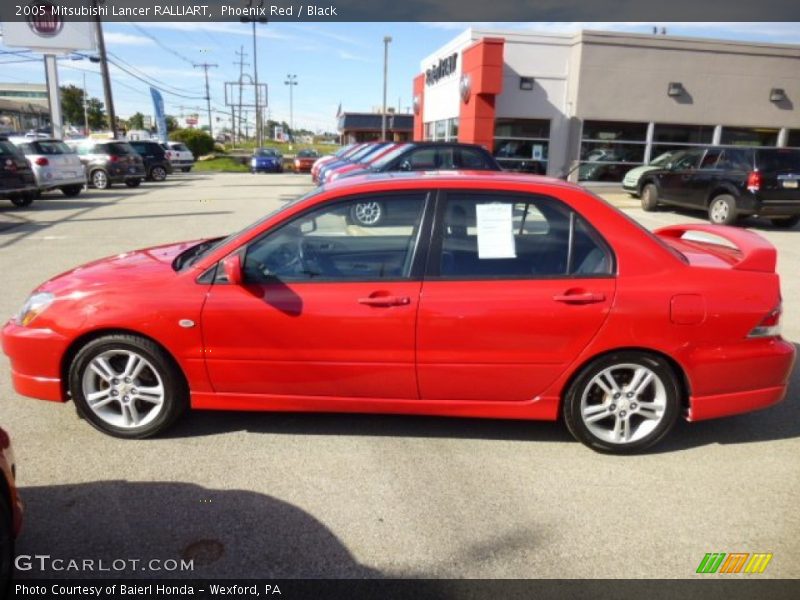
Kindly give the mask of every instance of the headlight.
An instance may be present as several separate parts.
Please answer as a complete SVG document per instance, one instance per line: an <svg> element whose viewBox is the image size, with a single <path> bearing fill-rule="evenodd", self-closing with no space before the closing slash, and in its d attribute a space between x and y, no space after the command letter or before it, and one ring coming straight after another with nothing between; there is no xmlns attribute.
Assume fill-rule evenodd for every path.
<svg viewBox="0 0 800 600"><path fill-rule="evenodd" d="M53 302L54 298L53 294L45 292L39 292L31 295L26 301L16 317L16 322L22 326L27 326Z"/></svg>

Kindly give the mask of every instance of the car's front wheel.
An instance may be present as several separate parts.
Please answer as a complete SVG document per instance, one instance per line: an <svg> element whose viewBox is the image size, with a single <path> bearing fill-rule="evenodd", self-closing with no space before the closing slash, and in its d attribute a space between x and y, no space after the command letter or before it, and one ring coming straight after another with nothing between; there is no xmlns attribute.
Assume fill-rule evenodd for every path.
<svg viewBox="0 0 800 600"><path fill-rule="evenodd" d="M681 393L678 380L671 366L663 359L654 355L631 352L620 352L598 358L583 369L570 387L564 399L564 417L569 430L577 440L596 450L622 454L640 451L660 441L673 426L679 414Z"/></svg>
<svg viewBox="0 0 800 600"><path fill-rule="evenodd" d="M658 190L655 184L649 183L642 188L640 199L642 209L646 211L655 211L658 205Z"/></svg>
<svg viewBox="0 0 800 600"><path fill-rule="evenodd" d="M14 206L19 207L26 207L32 204L35 198L36 197L34 193L29 192L25 193L16 195L9 197L10 200Z"/></svg>
<svg viewBox="0 0 800 600"><path fill-rule="evenodd" d="M93 186L97 189L103 190L111 187L111 183L106 172L102 170L95 170L91 175L91 181Z"/></svg>
<svg viewBox="0 0 800 600"><path fill-rule="evenodd" d="M734 225L739 217L735 199L732 195L726 194L722 194L713 198L710 203L708 208L709 220L711 223L721 225Z"/></svg>
<svg viewBox="0 0 800 600"><path fill-rule="evenodd" d="M375 201L356 203L351 210L351 220L356 224L367 227L373 227L378 225L384 220L384 212L383 207L380 202Z"/></svg>
<svg viewBox="0 0 800 600"><path fill-rule="evenodd" d="M9 500L0 488L0 597L5 598L10 588L10 582L12 571L12 564L14 553L14 539L12 533L12 515Z"/></svg>
<svg viewBox="0 0 800 600"><path fill-rule="evenodd" d="M165 168L160 166L156 166L151 169L150 173L150 177L153 181L160 182L164 181L167 177L167 173Z"/></svg>
<svg viewBox="0 0 800 600"><path fill-rule="evenodd" d="M160 347L150 340L132 335L114 334L92 340L79 350L71 364L69 375L69 388L79 414L99 430L115 437L140 439L155 435L167 429L188 407L188 390L184 378L172 358Z"/></svg>

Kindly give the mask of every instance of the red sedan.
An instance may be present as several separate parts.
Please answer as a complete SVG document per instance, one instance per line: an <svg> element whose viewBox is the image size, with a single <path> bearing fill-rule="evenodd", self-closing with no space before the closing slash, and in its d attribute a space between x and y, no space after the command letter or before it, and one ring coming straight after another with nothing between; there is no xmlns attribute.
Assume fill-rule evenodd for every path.
<svg viewBox="0 0 800 600"><path fill-rule="evenodd" d="M549 179L501 173L456 173L353 177L315 191L229 237L129 252L76 268L41 285L3 330L3 348L10 358L14 385L19 393L53 401L71 400L89 423L108 434L138 439L161 432L189 407L203 409L398 413L497 418L557 420L562 415L575 438L598 450L636 452L664 438L679 416L699 420L746 412L774 404L785 396L795 348L779 336L781 300L774 247L748 230L705 225L673 226L651 233L609 205L576 186ZM364 228L349 217L355 203L380 201L388 214L379 226ZM720 237L725 244L712 243L698 234Z"/></svg>
<svg viewBox="0 0 800 600"><path fill-rule="evenodd" d="M15 485L15 465L9 437L5 431L0 428L0 596L4 597L5 587L9 584L12 571L12 563L14 555L14 540L19 533L22 525L22 503Z"/></svg>

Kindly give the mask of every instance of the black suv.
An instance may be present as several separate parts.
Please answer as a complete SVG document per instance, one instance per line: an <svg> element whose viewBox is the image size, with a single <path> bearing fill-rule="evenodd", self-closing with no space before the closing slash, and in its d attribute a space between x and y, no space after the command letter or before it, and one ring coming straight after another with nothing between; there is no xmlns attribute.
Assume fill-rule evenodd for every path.
<svg viewBox="0 0 800 600"><path fill-rule="evenodd" d="M164 181L168 175L173 172L172 164L168 158L165 150L160 143L153 141L130 141L128 142L142 158L144 162L146 173L146 179L153 181Z"/></svg>
<svg viewBox="0 0 800 600"><path fill-rule="evenodd" d="M800 223L800 149L781 148L709 147L689 150L663 168L648 172L641 177L640 188L642 208L647 211L654 210L660 203L706 210L712 223L729 225L746 216L768 216L775 226L789 228Z"/></svg>
<svg viewBox="0 0 800 600"><path fill-rule="evenodd" d="M22 207L32 203L38 192L36 180L30 164L21 151L5 137L0 136L0 198L8 198L15 206Z"/></svg>
<svg viewBox="0 0 800 600"><path fill-rule="evenodd" d="M103 141L85 140L67 142L69 146L75 149L86 171L88 180L95 188L103 190L107 189L114 183L125 183L129 188L138 187L145 176L144 164L142 159L127 142L116 140Z"/></svg>

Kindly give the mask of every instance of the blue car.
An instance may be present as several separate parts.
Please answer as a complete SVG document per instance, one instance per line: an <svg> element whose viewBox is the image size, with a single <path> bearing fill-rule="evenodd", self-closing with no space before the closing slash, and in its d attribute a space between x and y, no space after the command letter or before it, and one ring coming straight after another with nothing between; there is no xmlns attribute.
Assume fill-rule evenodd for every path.
<svg viewBox="0 0 800 600"><path fill-rule="evenodd" d="M253 174L261 172L266 172L279 173L283 171L283 156L278 152L271 148L260 148L255 150L250 162L250 170Z"/></svg>

